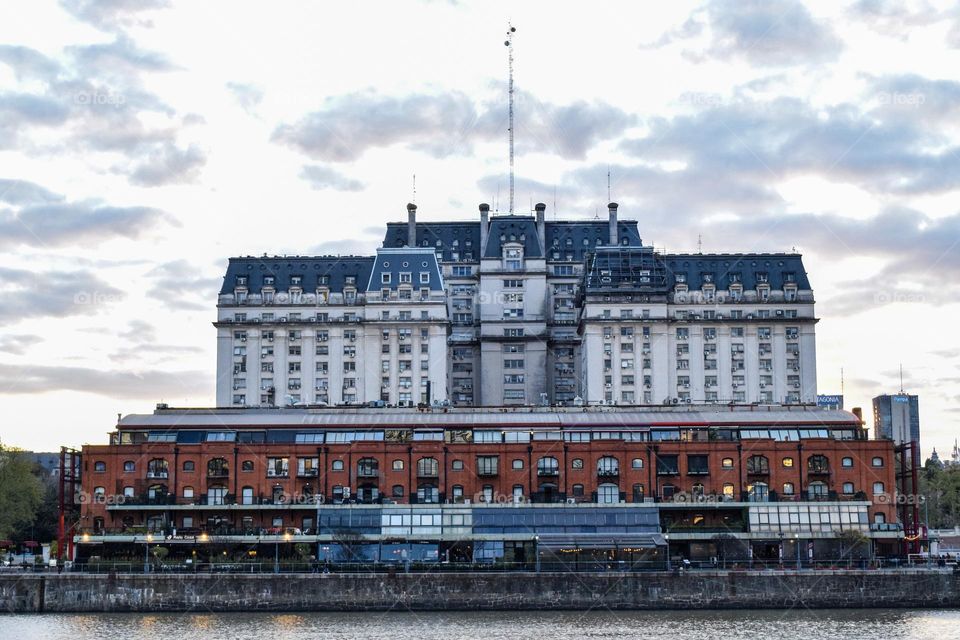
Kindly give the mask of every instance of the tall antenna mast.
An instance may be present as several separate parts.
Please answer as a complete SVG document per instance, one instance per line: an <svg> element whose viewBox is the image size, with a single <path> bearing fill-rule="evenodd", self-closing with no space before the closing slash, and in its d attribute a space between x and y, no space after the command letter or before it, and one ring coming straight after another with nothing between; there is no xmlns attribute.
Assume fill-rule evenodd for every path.
<svg viewBox="0 0 960 640"><path fill-rule="evenodd" d="M514 213L515 184L514 181L514 89L512 37L516 30L508 21L507 38L504 43L508 50L509 85L508 86L509 108L509 162L510 174L509 178L510 184L509 209L510 214Z"/></svg>
<svg viewBox="0 0 960 640"><path fill-rule="evenodd" d="M899 366L900 384L900 394L904 394L903 387L903 372L902 361Z"/></svg>
<svg viewBox="0 0 960 640"><path fill-rule="evenodd" d="M416 204L416 177L414 172L412 179L412 187L413 191L412 196L412 203Z"/></svg>
<svg viewBox="0 0 960 640"><path fill-rule="evenodd" d="M611 191L611 176L610 167L608 164L607 179L607 202L612 202Z"/></svg>

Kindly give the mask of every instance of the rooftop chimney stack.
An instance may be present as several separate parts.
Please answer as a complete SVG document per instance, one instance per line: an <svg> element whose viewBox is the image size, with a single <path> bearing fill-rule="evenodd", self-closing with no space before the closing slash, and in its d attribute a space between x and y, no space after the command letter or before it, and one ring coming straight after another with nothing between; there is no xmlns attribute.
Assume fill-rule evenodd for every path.
<svg viewBox="0 0 960 640"><path fill-rule="evenodd" d="M480 257L482 258L485 254L486 249L489 225L489 214L490 206L486 203L482 203L479 205L480 217Z"/></svg>
<svg viewBox="0 0 960 640"><path fill-rule="evenodd" d="M408 221L408 233L407 246L411 248L416 247L417 244L416 239L416 215L417 205L412 203L407 203Z"/></svg>
<svg viewBox="0 0 960 640"><path fill-rule="evenodd" d="M609 221L609 240L611 245L619 245L618 228L618 220L617 216L618 204L614 202L608 203Z"/></svg>
<svg viewBox="0 0 960 640"><path fill-rule="evenodd" d="M538 203L535 205L536 219L536 225L540 249L542 255L545 255L545 213L546 205L543 203Z"/></svg>

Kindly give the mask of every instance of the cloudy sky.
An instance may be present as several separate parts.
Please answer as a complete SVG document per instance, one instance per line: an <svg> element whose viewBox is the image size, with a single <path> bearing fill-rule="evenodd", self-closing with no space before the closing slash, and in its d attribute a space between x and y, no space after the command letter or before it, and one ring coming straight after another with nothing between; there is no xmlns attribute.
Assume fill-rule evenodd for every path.
<svg viewBox="0 0 960 640"><path fill-rule="evenodd" d="M801 251L817 296L820 393L840 392L843 368L848 408L899 388L898 365L904 364L904 389L920 394L925 450L951 447L960 418L960 304L960 5L955 2L724 1L651 3L421 2L350 3L141 0L29 0L0 7L0 394L0 439L35 450L103 441L118 413L147 412L158 402L208 407L214 396L215 298L227 257L246 254L372 253L381 240L385 221L404 219L415 173L420 219L472 219L483 200L507 209L504 31L509 18L516 27L518 211L548 202L548 217L589 218L605 212L608 168L622 216L638 219L644 242L672 250L727 251Z"/></svg>

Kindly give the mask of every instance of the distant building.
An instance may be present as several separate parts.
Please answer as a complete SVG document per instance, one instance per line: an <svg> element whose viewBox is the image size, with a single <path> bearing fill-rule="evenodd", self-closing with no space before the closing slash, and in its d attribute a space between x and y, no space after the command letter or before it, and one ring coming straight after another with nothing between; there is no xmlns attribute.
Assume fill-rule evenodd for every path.
<svg viewBox="0 0 960 640"><path fill-rule="evenodd" d="M920 428L918 395L901 394L887 394L878 396L873 399L873 405L875 438L893 439L896 445L914 441L920 443Z"/></svg>
<svg viewBox="0 0 960 640"><path fill-rule="evenodd" d="M26 452L35 464L39 465L45 471L46 477L55 478L59 475L60 463L60 454L57 452Z"/></svg>

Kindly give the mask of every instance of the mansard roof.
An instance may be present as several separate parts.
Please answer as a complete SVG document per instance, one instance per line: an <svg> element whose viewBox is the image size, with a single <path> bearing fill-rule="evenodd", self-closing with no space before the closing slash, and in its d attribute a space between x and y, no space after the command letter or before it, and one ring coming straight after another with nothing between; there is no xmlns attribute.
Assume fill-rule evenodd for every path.
<svg viewBox="0 0 960 640"><path fill-rule="evenodd" d="M480 221L450 221L446 222L416 222L416 229L417 248L430 248L441 253L441 261L453 261L452 252L458 252L460 261L480 261ZM398 248L407 246L408 227L406 222L388 222L383 248ZM472 253L472 258L468 260L464 258L465 253Z"/></svg>
<svg viewBox="0 0 960 640"><path fill-rule="evenodd" d="M546 221L546 239L545 246L548 259L553 260L553 252L560 252L560 260L568 260L567 255L572 253L570 260L579 262L583 261L587 253L599 246L610 246L609 221L605 220L565 221ZM618 246L623 246L626 239L626 246L638 247L642 244L636 221L621 219L618 223Z"/></svg>
<svg viewBox="0 0 960 640"><path fill-rule="evenodd" d="M491 218L485 254L484 258L501 258L504 244L519 243L523 245L525 258L542 258L536 223L534 216L518 215L499 215Z"/></svg>
<svg viewBox="0 0 960 640"><path fill-rule="evenodd" d="M245 276L247 291L253 294L260 293L264 285L264 278L271 275L274 279L273 287L278 291L289 290L292 276L301 276L301 286L304 291L314 291L321 286L328 287L331 292L342 292L348 276L352 276L358 289L361 290L369 281L374 261L374 257L360 256L321 256L317 257L295 256L253 257L230 257L220 294L232 294L238 282L238 277Z"/></svg>
<svg viewBox="0 0 960 640"><path fill-rule="evenodd" d="M774 289L781 289L791 276L799 289L806 290L811 288L800 254L774 253L733 253L731 254L665 254L664 259L667 269L668 286L673 287L678 273L685 274L687 286L691 289L701 289L705 280L711 279L717 288L728 288L738 278L744 289L755 289L762 274L766 276L768 285Z"/></svg>
<svg viewBox="0 0 960 640"><path fill-rule="evenodd" d="M432 291L443 291L443 281L436 255L434 249L410 248L401 248L397 249L381 248L377 252L367 286L367 291L379 291L386 288L396 291L399 285L401 272L411 274L410 284L414 289L428 288ZM428 274L426 283L421 276L422 272ZM388 281L384 283L383 274L389 274Z"/></svg>

